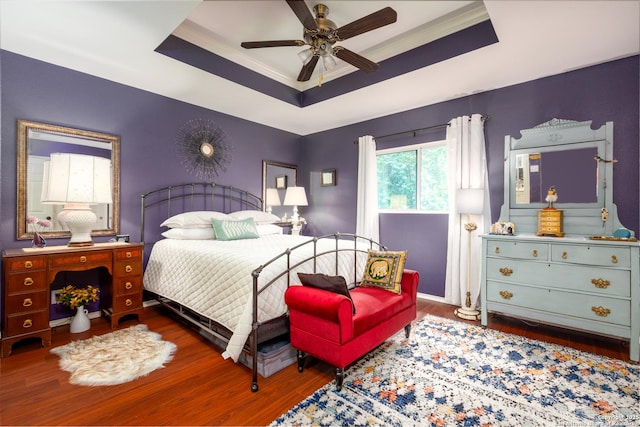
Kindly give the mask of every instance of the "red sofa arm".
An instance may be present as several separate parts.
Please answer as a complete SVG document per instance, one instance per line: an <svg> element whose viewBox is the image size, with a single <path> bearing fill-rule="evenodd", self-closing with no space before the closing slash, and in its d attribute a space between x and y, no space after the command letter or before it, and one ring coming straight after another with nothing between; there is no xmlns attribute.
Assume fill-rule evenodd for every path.
<svg viewBox="0 0 640 427"><path fill-rule="evenodd" d="M405 293L411 295L412 302L416 302L417 298L417 293L419 282L419 273L413 270L405 269L402 276L401 283L402 293Z"/></svg>
<svg viewBox="0 0 640 427"><path fill-rule="evenodd" d="M312 316L328 320L329 322L339 323L347 318L352 318L352 303L346 296L339 294L319 289L303 286L290 286L285 292L285 302L289 308L289 311L296 311L305 313Z"/></svg>

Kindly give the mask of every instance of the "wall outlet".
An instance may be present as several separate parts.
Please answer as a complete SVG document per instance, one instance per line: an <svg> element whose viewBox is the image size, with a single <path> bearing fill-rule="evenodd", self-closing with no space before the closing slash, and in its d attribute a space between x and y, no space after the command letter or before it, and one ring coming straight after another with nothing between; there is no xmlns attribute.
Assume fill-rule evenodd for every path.
<svg viewBox="0 0 640 427"><path fill-rule="evenodd" d="M51 293L51 304L57 304L58 302L58 296L61 292L59 289L57 290L52 290Z"/></svg>

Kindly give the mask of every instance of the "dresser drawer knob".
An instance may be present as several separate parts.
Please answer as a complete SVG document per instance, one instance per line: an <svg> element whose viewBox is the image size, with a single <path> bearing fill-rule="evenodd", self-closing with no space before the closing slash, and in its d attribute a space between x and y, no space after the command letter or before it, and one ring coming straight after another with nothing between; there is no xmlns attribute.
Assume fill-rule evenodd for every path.
<svg viewBox="0 0 640 427"><path fill-rule="evenodd" d="M502 298L505 299L509 300L510 299L513 297L513 293L509 292L505 290L501 291L499 293Z"/></svg>
<svg viewBox="0 0 640 427"><path fill-rule="evenodd" d="M498 254L500 253L500 247L496 247L495 249L495 253Z"/></svg>
<svg viewBox="0 0 640 427"><path fill-rule="evenodd" d="M599 306L598 307L592 306L592 311L598 316L602 317L606 317L611 313L610 309Z"/></svg>
<svg viewBox="0 0 640 427"><path fill-rule="evenodd" d="M132 289L133 285L131 282L126 282L125 287L126 290L128 290Z"/></svg>
<svg viewBox="0 0 640 427"><path fill-rule="evenodd" d="M513 272L514 271L508 268L504 267L499 269L500 273L504 276L510 276Z"/></svg>
<svg viewBox="0 0 640 427"><path fill-rule="evenodd" d="M87 260L86 256L80 256L80 260L78 260L82 263L86 263L87 261Z"/></svg>
<svg viewBox="0 0 640 427"><path fill-rule="evenodd" d="M130 265L126 265L125 268L125 272L130 273L133 271L133 267Z"/></svg>
<svg viewBox="0 0 640 427"><path fill-rule="evenodd" d="M24 262L24 267L28 269L32 268L33 266L33 262L28 260Z"/></svg>
<svg viewBox="0 0 640 427"><path fill-rule="evenodd" d="M130 258L132 257L132 253L129 251L127 251L125 255L126 258Z"/></svg>
<svg viewBox="0 0 640 427"><path fill-rule="evenodd" d="M591 282L594 285L598 288L602 289L606 289L610 284L610 282L609 280L605 280L601 278L597 278L599 279L592 279Z"/></svg>
<svg viewBox="0 0 640 427"><path fill-rule="evenodd" d="M535 248L532 253L533 257L538 257L538 252Z"/></svg>
<svg viewBox="0 0 640 427"><path fill-rule="evenodd" d="M612 263L616 264L618 263L618 259L617 259L616 255L612 255L611 258Z"/></svg>
<svg viewBox="0 0 640 427"><path fill-rule="evenodd" d="M23 282L24 286L29 286L33 285L34 281L31 277L26 277Z"/></svg>
<svg viewBox="0 0 640 427"><path fill-rule="evenodd" d="M131 306L133 303L134 302L130 299L126 299L125 304L127 306Z"/></svg>
<svg viewBox="0 0 640 427"><path fill-rule="evenodd" d="M562 253L562 259L566 260L568 257L568 255L566 251Z"/></svg>
<svg viewBox="0 0 640 427"><path fill-rule="evenodd" d="M23 323L23 328L31 328L33 325L33 321L30 319L25 319Z"/></svg>
<svg viewBox="0 0 640 427"><path fill-rule="evenodd" d="M23 301L23 307L28 307L33 305L32 299L28 298L25 298Z"/></svg>

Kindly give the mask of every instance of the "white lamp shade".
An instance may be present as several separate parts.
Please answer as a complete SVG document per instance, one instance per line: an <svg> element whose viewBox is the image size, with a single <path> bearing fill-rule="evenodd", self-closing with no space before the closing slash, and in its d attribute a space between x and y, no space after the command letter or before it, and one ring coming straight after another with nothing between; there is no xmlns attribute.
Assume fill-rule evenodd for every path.
<svg viewBox="0 0 640 427"><path fill-rule="evenodd" d="M112 176L110 159L86 155L65 153L52 153L49 161L44 162L44 178L41 199L42 203L55 204L77 203L98 204L112 204Z"/></svg>
<svg viewBox="0 0 640 427"><path fill-rule="evenodd" d="M458 213L463 214L481 214L483 210L484 196L484 189L459 189L456 194L456 202Z"/></svg>
<svg viewBox="0 0 640 427"><path fill-rule="evenodd" d="M308 204L306 195L304 187L292 186L293 187L288 187L285 194L284 203L285 206L307 206Z"/></svg>
<svg viewBox="0 0 640 427"><path fill-rule="evenodd" d="M276 188L267 188L266 193L266 197L265 204L268 206L279 206L282 204L281 203L278 191Z"/></svg>

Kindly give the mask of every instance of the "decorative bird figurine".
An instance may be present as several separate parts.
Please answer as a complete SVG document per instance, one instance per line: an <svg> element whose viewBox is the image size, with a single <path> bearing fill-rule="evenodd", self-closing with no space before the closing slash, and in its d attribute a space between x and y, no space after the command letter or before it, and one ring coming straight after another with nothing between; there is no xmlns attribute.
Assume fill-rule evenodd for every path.
<svg viewBox="0 0 640 427"><path fill-rule="evenodd" d="M558 198L558 196L554 186L551 186L548 191L548 193L545 199L548 203L547 209L555 209L553 206L554 202L556 202Z"/></svg>

